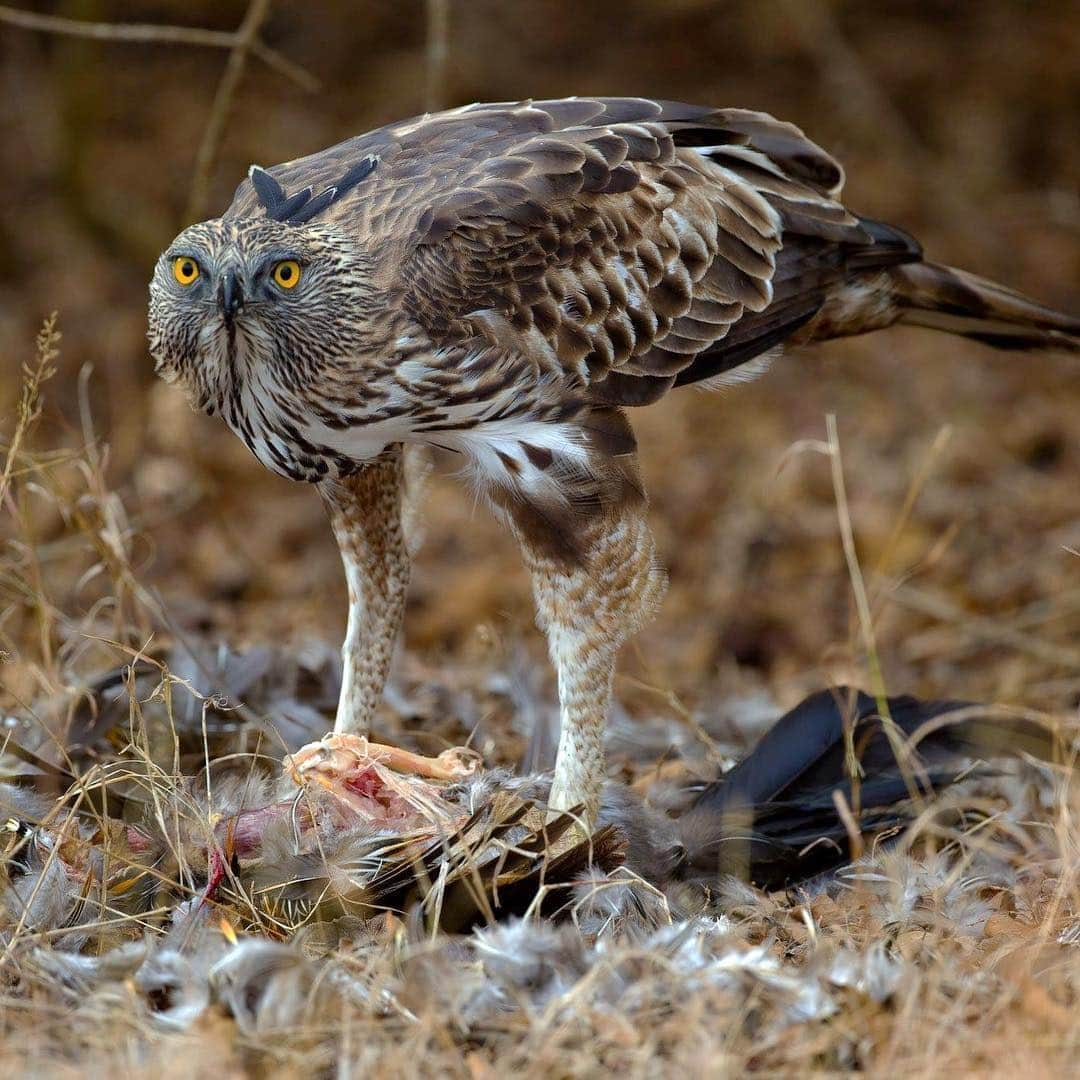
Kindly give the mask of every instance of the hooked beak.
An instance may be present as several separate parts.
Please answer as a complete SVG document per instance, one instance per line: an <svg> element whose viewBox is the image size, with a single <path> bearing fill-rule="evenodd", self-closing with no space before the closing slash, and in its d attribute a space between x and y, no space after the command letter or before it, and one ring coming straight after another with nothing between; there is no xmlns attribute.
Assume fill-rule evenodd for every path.
<svg viewBox="0 0 1080 1080"><path fill-rule="evenodd" d="M219 306L226 323L231 325L236 314L243 306L245 299L242 282L238 272L233 269L228 269L223 273L218 290L218 298Z"/></svg>

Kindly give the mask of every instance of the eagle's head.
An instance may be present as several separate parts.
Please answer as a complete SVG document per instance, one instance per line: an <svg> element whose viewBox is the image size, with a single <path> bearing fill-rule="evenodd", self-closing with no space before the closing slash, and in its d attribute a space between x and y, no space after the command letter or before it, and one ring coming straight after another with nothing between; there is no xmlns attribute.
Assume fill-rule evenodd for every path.
<svg viewBox="0 0 1080 1080"><path fill-rule="evenodd" d="M182 386L193 405L211 414L223 412L229 397L254 381L303 396L331 366L356 355L371 307L370 277L365 258L355 245L333 228L312 222L297 225L260 217L235 220L216 219L196 224L182 231L159 258L150 286L149 341L159 375Z"/></svg>
<svg viewBox="0 0 1080 1080"><path fill-rule="evenodd" d="M224 412L246 384L264 393L269 389L302 400L339 366L359 357L365 328L377 304L371 282L370 263L360 247L333 223L342 199L373 171L378 161L369 155L352 166L334 184L315 195L311 186L289 195L269 171L253 166L237 197L249 211L203 222L183 230L159 258L150 286L149 338L158 373L168 381L180 383L195 406L211 414Z"/></svg>

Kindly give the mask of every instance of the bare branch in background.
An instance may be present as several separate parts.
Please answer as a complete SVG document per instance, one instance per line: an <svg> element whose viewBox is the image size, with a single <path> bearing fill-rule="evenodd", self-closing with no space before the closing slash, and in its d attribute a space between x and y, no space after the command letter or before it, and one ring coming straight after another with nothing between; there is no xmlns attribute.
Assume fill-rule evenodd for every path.
<svg viewBox="0 0 1080 1080"><path fill-rule="evenodd" d="M449 0L426 0L425 96L424 101L425 111L436 111L446 105L446 73L448 54L449 23L450 7Z"/></svg>
<svg viewBox="0 0 1080 1080"><path fill-rule="evenodd" d="M193 27L136 23L116 24L86 21L28 12L0 4L0 23L28 30L99 41L144 44L174 44L227 49L234 49L239 41L239 32L219 31ZM271 68L289 78L306 91L312 92L320 88L319 80L304 69L256 38L249 46L250 52Z"/></svg>
<svg viewBox="0 0 1080 1080"><path fill-rule="evenodd" d="M837 16L835 4L808 4L794 0L786 0L790 25L800 37L806 50L815 60L824 85L829 87L839 113L879 145L888 145L919 171L934 199L943 209L951 222L964 228L972 242L978 243L984 233L972 213L971 204L954 185L942 178L924 142L845 34Z"/></svg>
<svg viewBox="0 0 1080 1080"><path fill-rule="evenodd" d="M185 223L201 218L205 208L212 169L220 148L226 122L249 56L254 56L308 90L318 89L318 81L303 69L267 47L260 39L259 33L269 13L270 0L252 0L241 24L235 33L177 26L150 24L116 24L89 22L26 12L0 4L0 23L53 34L103 41L138 43L181 44L229 49L230 53L217 89L193 168L193 180L185 214Z"/></svg>
<svg viewBox="0 0 1080 1080"><path fill-rule="evenodd" d="M185 224L202 218L206 203L212 169L220 147L229 112L246 65L248 55L269 12L270 0L252 0L236 35L236 42L230 54L216 92L208 121L195 160L193 181L185 215Z"/></svg>

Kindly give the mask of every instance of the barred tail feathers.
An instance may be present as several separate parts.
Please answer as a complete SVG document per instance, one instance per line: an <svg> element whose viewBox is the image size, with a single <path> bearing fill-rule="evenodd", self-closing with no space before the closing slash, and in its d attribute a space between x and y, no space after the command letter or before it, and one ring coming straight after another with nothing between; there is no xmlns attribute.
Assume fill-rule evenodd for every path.
<svg viewBox="0 0 1080 1080"><path fill-rule="evenodd" d="M893 302L899 310L898 323L925 327L961 335L999 349L1033 350L1056 349L1072 352L1080 351L1080 320L1056 311L1003 286L965 271L928 262L914 262L891 268L888 272L892 282Z"/></svg>

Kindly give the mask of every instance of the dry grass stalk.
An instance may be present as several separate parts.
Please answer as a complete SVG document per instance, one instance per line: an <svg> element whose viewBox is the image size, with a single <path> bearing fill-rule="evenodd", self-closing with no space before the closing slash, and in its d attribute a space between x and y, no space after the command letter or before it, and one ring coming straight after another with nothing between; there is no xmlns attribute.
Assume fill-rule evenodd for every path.
<svg viewBox="0 0 1080 1080"><path fill-rule="evenodd" d="M0 475L0 505L5 501L18 458L29 431L41 413L41 391L43 384L56 373L55 362L59 354L60 333L57 327L57 313L53 312L45 322L37 338L34 363L23 365L22 390L18 406L14 430L8 444L3 471Z"/></svg>

